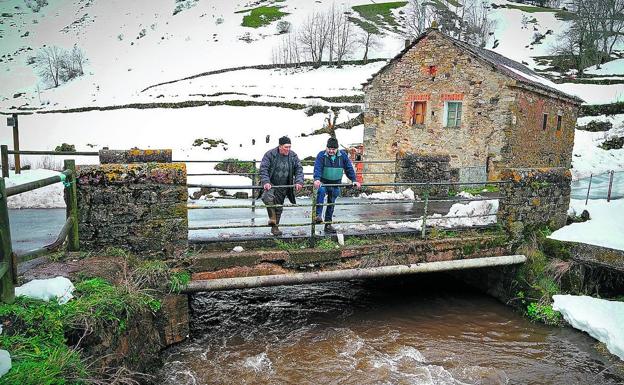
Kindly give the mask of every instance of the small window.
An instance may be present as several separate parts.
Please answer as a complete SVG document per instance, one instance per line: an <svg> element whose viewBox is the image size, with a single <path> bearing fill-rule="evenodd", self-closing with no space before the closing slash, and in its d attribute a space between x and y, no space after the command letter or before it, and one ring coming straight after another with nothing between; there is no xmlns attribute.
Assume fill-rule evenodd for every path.
<svg viewBox="0 0 624 385"><path fill-rule="evenodd" d="M546 114L543 114L543 118L542 129L545 130L546 130L547 126L548 114L544 113Z"/></svg>
<svg viewBox="0 0 624 385"><path fill-rule="evenodd" d="M445 122L444 127L460 127L462 118L462 102L446 102L445 105L446 112L445 115Z"/></svg>
<svg viewBox="0 0 624 385"><path fill-rule="evenodd" d="M426 102L418 101L414 102L412 102L411 115L411 124L413 125L420 124L424 124L425 115L426 111Z"/></svg>
<svg viewBox="0 0 624 385"><path fill-rule="evenodd" d="M562 122L562 117L563 116L559 115L557 117L557 129L558 131L561 130Z"/></svg>

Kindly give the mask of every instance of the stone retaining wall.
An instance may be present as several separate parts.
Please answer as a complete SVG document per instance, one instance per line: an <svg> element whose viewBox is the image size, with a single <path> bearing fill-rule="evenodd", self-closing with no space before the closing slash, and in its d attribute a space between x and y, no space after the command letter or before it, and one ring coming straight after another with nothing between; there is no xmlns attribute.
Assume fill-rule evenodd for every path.
<svg viewBox="0 0 624 385"><path fill-rule="evenodd" d="M538 169L506 169L501 172L501 180L509 182L501 185L500 192L501 198L498 215L498 220L515 238L519 238L527 227L538 227L547 224L553 231L565 225L570 201L571 184L571 174L569 170L564 168L540 168Z"/></svg>
<svg viewBox="0 0 624 385"><path fill-rule="evenodd" d="M123 248L142 255L153 254L176 255L187 247L188 236L186 168L184 163L143 163L139 164L106 164L94 166L77 166L77 188L79 215L79 234L81 250L96 250L111 246Z"/></svg>
<svg viewBox="0 0 624 385"><path fill-rule="evenodd" d="M450 159L450 155L408 154L407 154L398 162L397 177L397 182L416 182L420 183L431 182L451 182ZM432 195L441 195L448 196L449 186L432 186L430 191ZM412 188L416 194L422 195L426 188Z"/></svg>

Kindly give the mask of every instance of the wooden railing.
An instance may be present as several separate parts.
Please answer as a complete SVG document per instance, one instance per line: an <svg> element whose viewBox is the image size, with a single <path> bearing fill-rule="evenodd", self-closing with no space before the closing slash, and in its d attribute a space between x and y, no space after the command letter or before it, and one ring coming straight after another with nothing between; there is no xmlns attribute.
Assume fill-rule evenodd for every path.
<svg viewBox="0 0 624 385"><path fill-rule="evenodd" d="M13 303L15 295L15 285L17 281L17 267L18 263L27 261L57 250L62 246L67 238L67 251L79 251L78 218L75 160L64 160L64 171L59 175L6 188L4 178L0 178L0 302ZM65 189L67 207L66 216L66 222L55 242L51 244L18 255L14 253L12 248L8 204L9 197L50 185L63 182Z"/></svg>

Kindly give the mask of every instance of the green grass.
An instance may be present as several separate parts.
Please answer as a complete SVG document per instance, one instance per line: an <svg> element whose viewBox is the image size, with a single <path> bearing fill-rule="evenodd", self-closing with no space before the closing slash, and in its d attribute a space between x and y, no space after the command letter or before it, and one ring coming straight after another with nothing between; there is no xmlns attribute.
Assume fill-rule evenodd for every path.
<svg viewBox="0 0 624 385"><path fill-rule="evenodd" d="M371 33L371 34L380 35L381 31L375 25L371 23L358 18L350 17L349 16L348 20L355 24L365 31Z"/></svg>
<svg viewBox="0 0 624 385"><path fill-rule="evenodd" d="M326 250L331 250L335 249L339 247L338 243L328 238L326 238L319 240L316 244L316 248L318 248Z"/></svg>
<svg viewBox="0 0 624 385"><path fill-rule="evenodd" d="M288 13L282 12L278 6L262 6L248 10L238 11L234 13L245 13L250 12L249 14L243 17L243 20L241 25L245 27L256 28L271 24L273 22L278 20L284 16L288 15Z"/></svg>
<svg viewBox="0 0 624 385"><path fill-rule="evenodd" d="M191 279L191 273L184 271L179 271L181 272L172 273L169 280L169 284L172 292L178 293L186 286L190 283Z"/></svg>
<svg viewBox="0 0 624 385"><path fill-rule="evenodd" d="M140 291L132 291L125 287L114 286L101 279L91 279L77 283L74 294L76 298L64 305L60 305L54 301L47 302L20 297L16 298L15 304L0 304L0 318L3 322L4 330L0 337L0 347L11 352L13 368L2 378L2 383L7 385L76 384L84 384L91 376L87 365L78 352L68 347L66 335L76 328L88 327L97 330L106 330L122 332L126 329L128 318L137 311L149 309L156 312L160 307L160 302Z"/></svg>
<svg viewBox="0 0 624 385"><path fill-rule="evenodd" d="M477 187L463 188L462 187L461 192L465 192L474 195L478 195L485 192L499 192L500 190L499 186L497 185L487 185L483 187ZM449 196L456 196L458 192L454 191L450 190L452 191L449 191Z"/></svg>
<svg viewBox="0 0 624 385"><path fill-rule="evenodd" d="M401 8L408 3L404 1L399 1L397 2L392 2L372 4L353 6L352 9L358 13L365 20L377 26L383 27L383 24L396 28L400 26L395 19L391 11L396 8Z"/></svg>

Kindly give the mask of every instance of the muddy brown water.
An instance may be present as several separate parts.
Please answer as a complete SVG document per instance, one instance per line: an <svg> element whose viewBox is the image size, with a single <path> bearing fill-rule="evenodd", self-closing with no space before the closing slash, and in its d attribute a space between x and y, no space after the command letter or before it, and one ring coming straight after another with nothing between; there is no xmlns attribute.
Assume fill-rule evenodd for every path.
<svg viewBox="0 0 624 385"><path fill-rule="evenodd" d="M621 362L596 350L596 341L587 335L570 328L558 328L532 323L498 301L465 286L447 275L436 274L381 281L358 281L243 290L196 295L191 301L192 311L191 340L166 351L164 366L158 375L161 384L482 384L558 384L575 385L624 384L622 373L616 368Z"/></svg>

